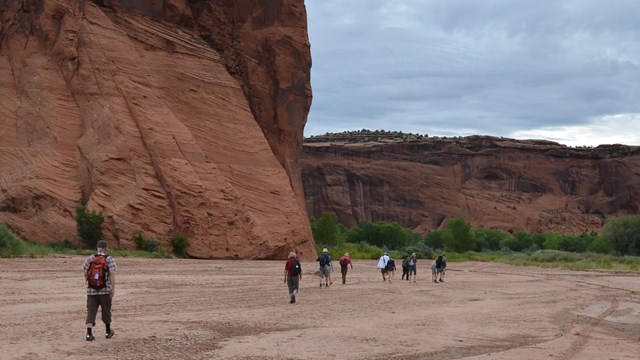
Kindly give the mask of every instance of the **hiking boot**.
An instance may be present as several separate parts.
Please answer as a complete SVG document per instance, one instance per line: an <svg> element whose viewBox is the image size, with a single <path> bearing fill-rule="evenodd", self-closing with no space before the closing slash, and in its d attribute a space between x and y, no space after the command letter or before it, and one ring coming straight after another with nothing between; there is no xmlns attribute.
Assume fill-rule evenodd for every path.
<svg viewBox="0 0 640 360"><path fill-rule="evenodd" d="M440 279L439 282L444 282L444 280Z"/></svg>
<svg viewBox="0 0 640 360"><path fill-rule="evenodd" d="M296 301L295 295L293 295L291 299L291 303L295 303Z"/></svg>
<svg viewBox="0 0 640 360"><path fill-rule="evenodd" d="M106 333L105 337L108 339L112 338L113 337L115 333L113 329L110 329L112 330L108 330L110 331Z"/></svg>
<svg viewBox="0 0 640 360"><path fill-rule="evenodd" d="M95 337L91 334L87 334L86 337L86 341L94 341L95 339Z"/></svg>

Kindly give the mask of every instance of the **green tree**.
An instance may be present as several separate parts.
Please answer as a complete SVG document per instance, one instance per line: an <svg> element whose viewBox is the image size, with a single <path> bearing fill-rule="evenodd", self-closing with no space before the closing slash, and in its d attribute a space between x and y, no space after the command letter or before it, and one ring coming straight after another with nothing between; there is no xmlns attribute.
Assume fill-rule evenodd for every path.
<svg viewBox="0 0 640 360"><path fill-rule="evenodd" d="M338 222L337 215L333 212L326 212L318 219L311 218L311 225L312 231L316 244L321 244L326 246L331 245L336 245L338 242L340 230L341 228Z"/></svg>
<svg viewBox="0 0 640 360"><path fill-rule="evenodd" d="M472 250L474 246L474 241L473 234L471 231L471 225L465 222L462 217L457 217L447 221L446 230L444 236L444 244L446 249L457 252L464 252Z"/></svg>
<svg viewBox="0 0 640 360"><path fill-rule="evenodd" d="M506 237L501 243L501 248L507 248L514 251L522 251L531 248L533 244L533 236L523 231L519 231L510 237Z"/></svg>
<svg viewBox="0 0 640 360"><path fill-rule="evenodd" d="M499 250L501 241L507 237L508 235L498 230L493 229L481 228L474 229L474 240L475 238L474 250L480 252L484 250L490 250L492 251Z"/></svg>
<svg viewBox="0 0 640 360"><path fill-rule="evenodd" d="M629 255L636 256L640 255L640 215L635 215L631 216L624 216L607 218L600 234L601 239L608 243L613 250L623 255Z"/></svg>
<svg viewBox="0 0 640 360"><path fill-rule="evenodd" d="M424 241L425 244L432 249L436 250L437 249L441 250L444 249L444 235L445 231L443 230L434 230L432 231L431 231L425 236Z"/></svg>
<svg viewBox="0 0 640 360"><path fill-rule="evenodd" d="M80 205L77 209L76 214L77 232L83 244L84 244L89 248L95 248L99 240L102 239L102 226L104 219L102 212L98 212L94 210L88 211L85 205Z"/></svg>

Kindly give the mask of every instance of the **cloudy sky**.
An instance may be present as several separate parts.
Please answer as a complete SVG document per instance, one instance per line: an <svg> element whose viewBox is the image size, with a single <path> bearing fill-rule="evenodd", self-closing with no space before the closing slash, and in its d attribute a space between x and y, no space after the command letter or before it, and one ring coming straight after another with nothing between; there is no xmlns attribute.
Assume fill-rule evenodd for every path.
<svg viewBox="0 0 640 360"><path fill-rule="evenodd" d="M640 146L640 0L306 0L313 66L312 73L313 102L304 136L364 128L394 130L439 136L493 135L523 139L546 139L573 146L620 143Z"/></svg>

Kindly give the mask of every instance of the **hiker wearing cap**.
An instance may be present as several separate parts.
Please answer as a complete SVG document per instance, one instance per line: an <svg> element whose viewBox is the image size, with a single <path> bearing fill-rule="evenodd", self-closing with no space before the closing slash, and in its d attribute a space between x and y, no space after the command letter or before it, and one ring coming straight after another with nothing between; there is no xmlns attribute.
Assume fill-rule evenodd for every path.
<svg viewBox="0 0 640 360"><path fill-rule="evenodd" d="M327 248L323 248L322 252L318 257L316 261L320 262L319 263L320 269L320 287L323 287L322 281L323 277L325 280L325 287L329 287L332 283L330 274L332 270L331 257L329 253Z"/></svg>
<svg viewBox="0 0 640 360"><path fill-rule="evenodd" d="M86 328L87 326L86 341L92 341L96 339L91 330L95 325L96 316L99 306L101 309L102 320L106 327L105 337L109 339L114 336L114 331L111 327L111 315L112 299L115 294L115 273L117 266L115 261L112 256L107 255L108 245L106 241L101 240L97 242L97 252L86 259L83 266L83 271L87 286L87 307Z"/></svg>
<svg viewBox="0 0 640 360"><path fill-rule="evenodd" d="M414 251L409 258L408 265L408 275L407 280L414 283L416 282L417 258L416 254Z"/></svg>
<svg viewBox="0 0 640 360"><path fill-rule="evenodd" d="M346 277L348 270L348 268L350 265L352 270L353 268L352 262L348 252L346 252L339 260L339 261L341 268L342 280L342 284L346 284Z"/></svg>
<svg viewBox="0 0 640 360"><path fill-rule="evenodd" d="M295 252L289 252L288 259L285 265L284 274L285 278L284 281L288 286L290 298L290 303L292 304L296 302L296 298L295 296L298 292L299 285L299 281L302 277L301 269L301 265L299 261Z"/></svg>
<svg viewBox="0 0 640 360"><path fill-rule="evenodd" d="M387 265L389 258L388 253L384 252L382 256L380 258L378 263L377 268L381 270L381 273L383 278L383 282L386 282L387 278Z"/></svg>

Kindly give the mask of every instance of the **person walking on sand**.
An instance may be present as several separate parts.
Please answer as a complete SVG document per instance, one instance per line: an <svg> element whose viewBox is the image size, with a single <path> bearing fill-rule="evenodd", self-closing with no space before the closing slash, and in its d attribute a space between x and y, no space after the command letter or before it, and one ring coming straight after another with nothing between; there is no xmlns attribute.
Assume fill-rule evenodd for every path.
<svg viewBox="0 0 640 360"><path fill-rule="evenodd" d="M444 280L446 272L447 263L445 254L443 252L442 257L442 270L440 282L444 282Z"/></svg>
<svg viewBox="0 0 640 360"><path fill-rule="evenodd" d="M328 287L332 284L330 273L332 272L332 268L331 257L329 253L327 248L324 248L321 253L316 260L319 262L320 270L320 287L323 287L322 281L323 277L325 280L325 286Z"/></svg>
<svg viewBox="0 0 640 360"><path fill-rule="evenodd" d="M86 341L91 341L95 340L92 330L95 325L97 312L100 306L101 312L102 320L106 327L105 336L108 339L112 338L116 332L111 328L112 318L112 299L115 294L115 274L117 267L116 263L113 257L107 254L108 246L107 241L101 240L97 242L97 252L86 259L83 266L83 273L87 286L87 297L86 336Z"/></svg>
<svg viewBox="0 0 640 360"><path fill-rule="evenodd" d="M389 282L390 284L392 279L393 279L396 268L395 261L393 258L389 257L386 267L388 276L387 279Z"/></svg>
<svg viewBox="0 0 640 360"><path fill-rule="evenodd" d="M435 262L436 272L436 281L433 282L443 282L444 280L442 279L443 267L443 256L441 255L439 256L438 256Z"/></svg>
<svg viewBox="0 0 640 360"><path fill-rule="evenodd" d="M402 264L402 269L403 273L402 276L402 280L405 280L405 276L407 281L409 281L409 260L410 256L408 255L403 259Z"/></svg>
<svg viewBox="0 0 640 360"><path fill-rule="evenodd" d="M348 252L347 252L339 259L340 267L341 265L342 284L346 284L346 277L348 270L348 268L350 265L352 270L353 268L352 262Z"/></svg>
<svg viewBox="0 0 640 360"><path fill-rule="evenodd" d="M408 267L408 279L409 281L414 283L416 282L417 266L417 257L415 252L414 251L409 258Z"/></svg>
<svg viewBox="0 0 640 360"><path fill-rule="evenodd" d="M431 267L432 277L432 281L435 283L437 283L437 273L436 262L435 259L432 263Z"/></svg>
<svg viewBox="0 0 640 360"><path fill-rule="evenodd" d="M379 259L379 261L376 268L380 269L383 278L383 282L386 282L387 278L387 263L389 259L388 253L384 252L382 256Z"/></svg>
<svg viewBox="0 0 640 360"><path fill-rule="evenodd" d="M290 303L292 304L296 302L296 296L295 296L298 292L299 286L299 282L302 278L301 265L299 261L295 252L289 252L288 259L285 265L284 274L284 281L288 287L290 298Z"/></svg>

